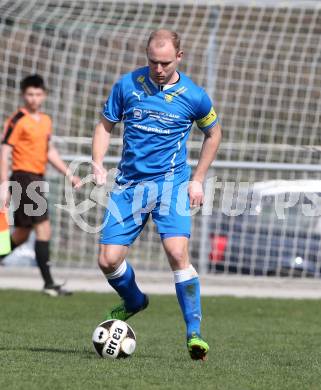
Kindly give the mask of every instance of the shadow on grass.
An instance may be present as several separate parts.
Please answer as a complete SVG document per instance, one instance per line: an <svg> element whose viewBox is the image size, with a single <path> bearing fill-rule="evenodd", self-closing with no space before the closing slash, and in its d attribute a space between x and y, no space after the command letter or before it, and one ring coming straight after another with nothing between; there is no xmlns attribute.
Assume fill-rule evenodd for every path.
<svg viewBox="0 0 321 390"><path fill-rule="evenodd" d="M83 357L90 358L97 358L97 357L94 352L94 351L87 350L65 349L60 348L44 347L0 347L0 351L23 351L27 352L46 353L54 353L68 355L74 354L77 355L82 355Z"/></svg>
<svg viewBox="0 0 321 390"><path fill-rule="evenodd" d="M20 351L38 353L50 353L66 355L78 355L84 358L89 360L93 359L97 360L105 360L99 358L95 353L95 352L88 349L81 350L71 349L67 349L48 347L31 347L25 346L27 347L0 347L0 351L8 352L13 351ZM134 355L136 360L144 360L148 359L149 360L157 358L157 360L162 360L165 358L158 356L156 357L155 355L146 353L138 353ZM122 360L127 360L125 359L119 359Z"/></svg>

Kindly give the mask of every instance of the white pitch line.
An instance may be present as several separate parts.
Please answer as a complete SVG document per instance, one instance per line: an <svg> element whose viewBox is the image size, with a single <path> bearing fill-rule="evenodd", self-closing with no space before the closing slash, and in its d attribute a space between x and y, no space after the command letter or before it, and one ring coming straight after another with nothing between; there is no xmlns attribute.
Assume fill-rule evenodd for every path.
<svg viewBox="0 0 321 390"><path fill-rule="evenodd" d="M208 275L201 278L201 290L203 296L221 296L265 298L304 299L321 299L321 285L320 280L314 279L300 279L259 277L224 275ZM67 280L67 284L68 288L74 291L80 291L106 293L113 291L111 287L107 284L103 276L98 269L89 269L85 270L58 268L54 268L53 272L58 281ZM38 269L34 267L0 267L0 289L15 289L40 291L42 287L42 281L39 275ZM139 285L143 291L149 294L175 294L174 284L171 272L143 272L141 271L136 274Z"/></svg>

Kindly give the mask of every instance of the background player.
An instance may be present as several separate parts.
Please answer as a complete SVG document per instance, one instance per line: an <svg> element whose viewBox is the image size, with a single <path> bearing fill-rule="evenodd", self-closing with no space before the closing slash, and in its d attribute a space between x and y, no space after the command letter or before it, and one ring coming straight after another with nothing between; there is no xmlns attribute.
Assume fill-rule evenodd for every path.
<svg viewBox="0 0 321 390"><path fill-rule="evenodd" d="M50 141L52 130L51 117L39 111L46 97L46 89L42 77L38 75L31 75L21 81L21 91L25 105L9 118L6 123L1 147L0 160L0 180L1 188L0 209L8 205L9 197L8 180L9 158L12 153L12 175L10 179L18 184L22 190L21 197L13 192L13 199L20 203L15 205L14 220L15 228L11 237L11 246L12 250L26 241L33 228L36 234L35 253L37 263L44 281L44 287L43 292L51 296L60 296L71 294L59 285L55 284L49 268L49 243L51 235L51 228L48 215L47 201L39 187L35 186L36 182L43 183L45 179L44 175L48 161L59 171L68 177L74 185L79 184L80 178L70 175L66 166L60 157L56 149ZM34 210L40 207L44 207L40 215L31 215L27 210L28 205L32 205ZM34 194L40 201L31 200L27 192L27 187L31 192L34 187Z"/></svg>
<svg viewBox="0 0 321 390"><path fill-rule="evenodd" d="M115 186L105 214L105 226L101 234L99 264L109 283L118 293L123 300L122 304L116 307L107 314L107 318L116 318L124 320L146 307L148 303L147 296L141 292L137 286L133 269L125 259L129 247L142 230L150 214L156 224L174 276L177 296L186 323L187 333L187 346L192 359L204 359L209 349L208 344L201 338L200 327L201 317L200 288L198 274L189 261L188 242L190 235L190 214L178 210L202 205L204 196L202 185L209 167L214 159L221 139L221 130L211 102L207 94L183 73L177 71L177 67L183 56L177 34L166 30L159 30L151 34L147 47L148 66L137 70L122 77L114 86L103 110L101 122L96 126L93 139L93 149L94 173L97 184L105 184L106 174L102 164L105 153L108 149L110 136L115 123L124 120L124 142L123 151ZM205 135L198 164L189 185L190 170L186 161L186 143L194 120ZM121 216L121 221L114 211L115 205ZM143 186L138 183L147 181L149 185Z"/></svg>

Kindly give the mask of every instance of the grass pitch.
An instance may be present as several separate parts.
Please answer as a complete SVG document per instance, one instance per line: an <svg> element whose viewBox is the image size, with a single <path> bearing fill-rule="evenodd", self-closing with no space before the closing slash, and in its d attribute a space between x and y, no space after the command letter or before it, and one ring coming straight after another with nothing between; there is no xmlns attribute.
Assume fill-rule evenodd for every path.
<svg viewBox="0 0 321 390"><path fill-rule="evenodd" d="M91 335L94 328L103 318L105 309L118 302L116 295L80 293L68 298L52 299L35 292L13 291L0 291L0 389L39 389L44 390L69 389L167 389L272 390L321 389L321 301L304 301L222 298L203 298L203 334L211 348L208 361L190 361L185 345L184 327L175 296L151 296L149 309L129 320L137 334L137 350L130 359L116 361L99 359L94 353L91 343Z"/></svg>

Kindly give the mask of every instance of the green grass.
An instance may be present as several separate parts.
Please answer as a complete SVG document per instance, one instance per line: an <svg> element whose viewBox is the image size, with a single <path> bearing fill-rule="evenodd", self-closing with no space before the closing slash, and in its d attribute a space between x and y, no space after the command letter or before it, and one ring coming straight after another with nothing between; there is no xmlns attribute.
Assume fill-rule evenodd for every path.
<svg viewBox="0 0 321 390"><path fill-rule="evenodd" d="M129 359L116 361L99 359L92 350L91 334L96 325L100 322L106 308L118 301L115 295L79 293L70 298L52 299L35 292L13 291L0 291L0 389L53 389L185 389L286 390L321 389L321 301L303 301L221 298L203 298L203 333L211 347L207 362L191 361L185 348L184 327L175 297L152 296L149 309L130 320L138 339L136 353Z"/></svg>

